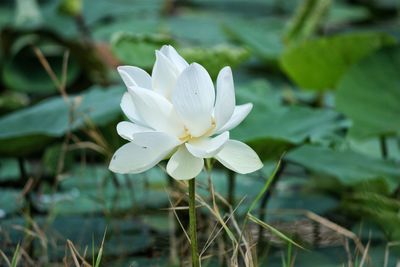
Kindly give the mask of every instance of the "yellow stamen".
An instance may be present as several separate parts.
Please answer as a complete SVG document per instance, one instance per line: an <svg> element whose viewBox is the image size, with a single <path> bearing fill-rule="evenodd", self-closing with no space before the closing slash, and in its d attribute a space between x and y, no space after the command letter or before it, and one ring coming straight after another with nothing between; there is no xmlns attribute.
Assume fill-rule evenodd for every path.
<svg viewBox="0 0 400 267"><path fill-rule="evenodd" d="M192 139L196 139L201 137L193 137L190 133L186 126L184 126L184 134L178 139L182 142L186 142ZM214 118L212 118L211 125L211 127L201 136L203 137L207 137L211 135L216 126L216 123Z"/></svg>
<svg viewBox="0 0 400 267"><path fill-rule="evenodd" d="M207 136L211 135L216 126L216 123L214 118L212 118L211 125L211 126L206 133L203 134L203 136Z"/></svg>
<svg viewBox="0 0 400 267"><path fill-rule="evenodd" d="M179 136L179 140L182 142L185 142L191 139L192 139L192 137L189 131L185 125L184 127L184 133L180 138Z"/></svg>

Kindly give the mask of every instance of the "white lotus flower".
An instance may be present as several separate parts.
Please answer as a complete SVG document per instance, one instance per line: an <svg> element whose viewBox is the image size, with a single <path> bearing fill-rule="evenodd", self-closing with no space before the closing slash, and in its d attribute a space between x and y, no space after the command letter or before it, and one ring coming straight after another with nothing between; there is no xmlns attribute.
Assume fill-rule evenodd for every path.
<svg viewBox="0 0 400 267"><path fill-rule="evenodd" d="M229 139L229 131L242 122L252 109L252 103L235 106L234 83L230 67L223 68L218 75L215 94L214 85L208 73L201 65L194 63L189 65L176 51L172 46L163 46L160 51L156 51L156 60L151 76L142 69L131 66L120 66L118 70L128 89L121 100L121 107L124 113L131 122L126 121L120 122L117 126L117 133L129 142L117 150L112 158L109 169L117 173L139 173L149 169L171 155L166 168L169 175L178 180L186 180L196 177L202 170L205 158L215 158L226 167L238 173L244 174L256 171L263 166L257 154L247 145L241 142Z"/></svg>

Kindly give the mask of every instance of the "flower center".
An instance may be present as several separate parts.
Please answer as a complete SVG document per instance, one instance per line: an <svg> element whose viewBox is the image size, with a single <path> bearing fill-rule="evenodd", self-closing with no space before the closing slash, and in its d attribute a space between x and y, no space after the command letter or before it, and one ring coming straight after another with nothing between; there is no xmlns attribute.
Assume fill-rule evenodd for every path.
<svg viewBox="0 0 400 267"><path fill-rule="evenodd" d="M190 132L188 128L185 125L184 128L184 134L178 139L183 143L184 143L190 140L199 138L203 137L207 137L211 135L216 126L215 120L216 119L212 118L211 125L209 129L201 136L197 137L193 137Z"/></svg>
<svg viewBox="0 0 400 267"><path fill-rule="evenodd" d="M180 137L179 138L179 139L182 143L186 142L191 139L193 138L190 133L186 126L184 126L184 134Z"/></svg>

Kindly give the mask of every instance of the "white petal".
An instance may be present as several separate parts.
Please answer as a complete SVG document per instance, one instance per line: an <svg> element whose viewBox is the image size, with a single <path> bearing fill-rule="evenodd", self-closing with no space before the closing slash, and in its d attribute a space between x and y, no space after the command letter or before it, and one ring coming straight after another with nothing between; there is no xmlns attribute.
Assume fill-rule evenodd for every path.
<svg viewBox="0 0 400 267"><path fill-rule="evenodd" d="M200 158L195 157L191 154L188 151L184 145L181 145L178 149L173 155L168 162L167 167L167 171L170 176L177 180L188 180L193 178L197 176L201 171L204 165L204 160Z"/></svg>
<svg viewBox="0 0 400 267"><path fill-rule="evenodd" d="M182 119L185 125L188 129L191 135L197 137L202 135L210 129L212 120L212 111L215 99L215 93L212 81L208 73L201 65L194 63L185 69L179 77L172 95L172 102L177 112Z"/></svg>
<svg viewBox="0 0 400 267"><path fill-rule="evenodd" d="M197 140L191 141L185 144L189 152L196 157L203 158L209 158L214 156L222 149L224 144L229 140L229 132L225 132L213 138L201 138Z"/></svg>
<svg viewBox="0 0 400 267"><path fill-rule="evenodd" d="M230 67L224 67L219 73L217 79L217 94L214 112L216 127L217 130L222 127L228 122L232 115L234 111L235 107L235 96L233 79L232 74Z"/></svg>
<svg viewBox="0 0 400 267"><path fill-rule="evenodd" d="M155 131L147 127L141 126L130 122L125 121L119 122L116 128L119 135L123 138L129 141L132 141L133 139L133 135L140 132L150 132Z"/></svg>
<svg viewBox="0 0 400 267"><path fill-rule="evenodd" d="M166 56L173 64L176 68L179 73L181 73L184 69L188 67L189 65L185 59L183 59L171 45L164 45L160 50L160 52Z"/></svg>
<svg viewBox="0 0 400 267"><path fill-rule="evenodd" d="M217 129L216 133L220 133L226 131L228 131L234 128L240 124L247 116L250 112L253 106L251 103L249 103L245 104L236 106L232 115L232 116L227 123L218 130Z"/></svg>
<svg viewBox="0 0 400 267"><path fill-rule="evenodd" d="M159 51L156 51L156 60L152 72L152 86L153 90L162 95L170 99L171 92L175 85L178 77L180 73L174 64L164 54Z"/></svg>
<svg viewBox="0 0 400 267"><path fill-rule="evenodd" d="M123 96L120 105L123 112L127 117L130 121L134 122L141 125L145 125L142 120L136 108L135 107L132 97L129 93L125 92Z"/></svg>
<svg viewBox="0 0 400 267"><path fill-rule="evenodd" d="M129 87L129 92L132 94L132 98L137 112L144 122L146 126L150 127L158 131L165 132L176 136L180 136L184 133L184 128L183 124L178 116L175 111L171 103L167 99L153 91L138 87Z"/></svg>
<svg viewBox="0 0 400 267"><path fill-rule="evenodd" d="M176 139L169 136L163 133L157 132L153 132L149 133L139 133L134 135L135 142L129 142L117 150L114 154L110 163L109 168L112 171L118 173L139 173L147 170L153 167L172 151L177 146Z"/></svg>
<svg viewBox="0 0 400 267"><path fill-rule="evenodd" d="M133 135L133 140L132 142L138 145L151 148L156 148L156 147L162 150L166 150L174 148L180 144L180 140L176 137L163 132L159 132L153 131L151 132L138 132L134 134Z"/></svg>
<svg viewBox="0 0 400 267"><path fill-rule="evenodd" d="M229 169L241 174L245 174L253 172L263 167L263 165L261 161L256 153L252 148L245 144L239 141L233 140L228 140L223 147L223 148L215 157L219 162Z"/></svg>
<svg viewBox="0 0 400 267"><path fill-rule="evenodd" d="M119 66L117 69L120 75L127 87L132 86L139 86L144 88L151 89L151 78L149 74L145 71L137 67L131 66Z"/></svg>

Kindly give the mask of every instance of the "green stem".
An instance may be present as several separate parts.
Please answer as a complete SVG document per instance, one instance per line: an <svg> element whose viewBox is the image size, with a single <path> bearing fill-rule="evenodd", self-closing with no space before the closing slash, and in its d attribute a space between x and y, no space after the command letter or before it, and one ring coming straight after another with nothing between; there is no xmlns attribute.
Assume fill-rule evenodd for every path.
<svg viewBox="0 0 400 267"><path fill-rule="evenodd" d="M195 178L194 178L190 180L189 181L189 226L190 238L191 246L192 262L192 266L195 267L199 267L199 258L197 240L197 232L196 217L195 196Z"/></svg>
<svg viewBox="0 0 400 267"><path fill-rule="evenodd" d="M229 204L233 207L235 206L235 193L236 173L230 170L228 170L228 192L227 199Z"/></svg>

